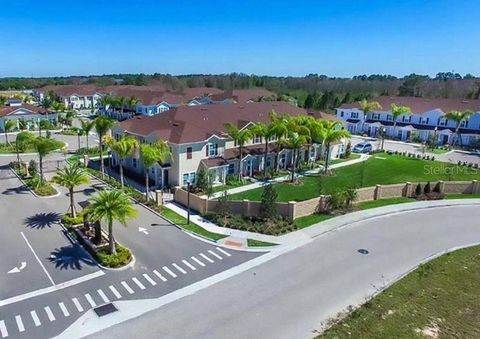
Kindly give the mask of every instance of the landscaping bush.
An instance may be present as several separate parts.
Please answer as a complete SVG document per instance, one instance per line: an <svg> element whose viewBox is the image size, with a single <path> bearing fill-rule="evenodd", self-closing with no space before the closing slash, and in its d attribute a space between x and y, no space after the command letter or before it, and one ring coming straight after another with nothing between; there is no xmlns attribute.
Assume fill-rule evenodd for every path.
<svg viewBox="0 0 480 339"><path fill-rule="evenodd" d="M116 249L117 253L113 255L108 254L108 249L106 248L102 249L97 252L97 257L101 265L108 267L113 268L124 266L128 264L131 260L132 256L131 251L127 248L116 244Z"/></svg>
<svg viewBox="0 0 480 339"><path fill-rule="evenodd" d="M222 227L226 227L234 229L266 234L271 235L281 235L296 230L297 226L292 222L281 217L266 219L247 217L237 214L228 214L224 216L217 214L207 214L205 218Z"/></svg>
<svg viewBox="0 0 480 339"><path fill-rule="evenodd" d="M422 187L420 183L418 183L415 190L415 194L416 196L420 196L422 193Z"/></svg>
<svg viewBox="0 0 480 339"><path fill-rule="evenodd" d="M262 194L262 198L260 208L260 216L264 219L269 219L276 218L278 214L276 207L276 201L278 194L272 184L269 184L264 187L264 190Z"/></svg>
<svg viewBox="0 0 480 339"><path fill-rule="evenodd" d="M424 190L423 190L425 194L429 194L431 191L431 186L430 182L427 182L427 183L424 188Z"/></svg>
<svg viewBox="0 0 480 339"><path fill-rule="evenodd" d="M79 212L75 218L74 218L69 214L65 214L62 218L61 220L63 224L67 227L70 227L74 225L78 225L83 223L83 215L80 213Z"/></svg>
<svg viewBox="0 0 480 339"><path fill-rule="evenodd" d="M437 193L441 193L440 185L440 181L439 183L438 181L434 187L433 192Z"/></svg>
<svg viewBox="0 0 480 339"><path fill-rule="evenodd" d="M28 169L29 175L34 176L36 176L38 172L38 168L37 164L35 160L31 159L28 165Z"/></svg>

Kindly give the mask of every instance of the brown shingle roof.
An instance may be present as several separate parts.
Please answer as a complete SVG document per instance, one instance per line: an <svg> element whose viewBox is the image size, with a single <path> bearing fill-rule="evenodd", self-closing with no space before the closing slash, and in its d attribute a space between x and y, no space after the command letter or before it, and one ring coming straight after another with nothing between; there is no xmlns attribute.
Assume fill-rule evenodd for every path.
<svg viewBox="0 0 480 339"><path fill-rule="evenodd" d="M256 101L263 97L270 97L276 94L263 88L255 88L251 89L242 89L228 90L221 93L218 93L211 96L212 100L218 101L222 101L226 99L232 99L238 103L246 103L251 100Z"/></svg>
<svg viewBox="0 0 480 339"><path fill-rule="evenodd" d="M10 115L15 112L22 109L25 109L37 114L44 114L47 112L44 108L24 103L20 106L8 106L0 107L0 116L2 117Z"/></svg>
<svg viewBox="0 0 480 339"><path fill-rule="evenodd" d="M411 107L412 113L419 114L438 109L445 113L449 111L456 110L462 111L465 110L470 110L475 112L480 111L480 100L468 100L456 98L442 99L444 98L432 98L406 97L398 97L383 96L371 100L374 101L378 101L382 107L384 111L389 111L392 103L399 105ZM350 103L348 104L343 104L338 108L360 108L359 103Z"/></svg>
<svg viewBox="0 0 480 339"><path fill-rule="evenodd" d="M298 115L305 115L306 111L302 109L285 102L264 102L259 103L220 105L182 106L151 117L141 116L121 122L120 125L122 129L132 133L145 136L155 132L161 138L170 142L179 144L205 140L213 135L222 136L226 136L226 131L225 124L232 123L241 128L246 126L250 122L270 122L269 113L273 110L279 114Z"/></svg>

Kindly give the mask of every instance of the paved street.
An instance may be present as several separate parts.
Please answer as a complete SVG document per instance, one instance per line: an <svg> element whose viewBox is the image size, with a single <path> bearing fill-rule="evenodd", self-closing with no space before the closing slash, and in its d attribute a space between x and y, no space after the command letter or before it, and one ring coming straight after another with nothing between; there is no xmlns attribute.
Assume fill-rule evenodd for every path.
<svg viewBox="0 0 480 339"><path fill-rule="evenodd" d="M323 322L343 310L349 305L357 305L381 288L409 270L425 258L456 246L463 246L480 242L480 231L478 206L460 206L445 208L434 208L381 217L353 224L318 237L306 245L203 290L134 319L93 335L92 338L110 338L136 336L140 333L142 338L276 338L312 338ZM143 304L139 302L130 304L131 310ZM368 249L368 254L359 254L358 249ZM80 325L75 324L70 330L78 329Z"/></svg>

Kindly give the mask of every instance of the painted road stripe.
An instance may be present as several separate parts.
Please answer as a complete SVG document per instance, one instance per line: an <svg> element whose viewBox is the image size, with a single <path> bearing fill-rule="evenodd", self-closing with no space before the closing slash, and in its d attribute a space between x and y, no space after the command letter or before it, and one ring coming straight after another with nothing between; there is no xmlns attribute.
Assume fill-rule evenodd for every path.
<svg viewBox="0 0 480 339"><path fill-rule="evenodd" d="M143 274L143 277L153 286L157 285L157 283L147 274Z"/></svg>
<svg viewBox="0 0 480 339"><path fill-rule="evenodd" d="M163 276L156 270L154 270L153 273L157 276L164 282L165 282L168 280Z"/></svg>
<svg viewBox="0 0 480 339"><path fill-rule="evenodd" d="M126 289L129 294L134 294L134 292L130 287L125 281L122 281L121 283L124 288Z"/></svg>
<svg viewBox="0 0 480 339"><path fill-rule="evenodd" d="M177 275L171 271L168 267L165 266L161 268L170 275L175 278L177 277Z"/></svg>
<svg viewBox="0 0 480 339"><path fill-rule="evenodd" d="M2 337L3 338L8 337L8 332L6 327L5 324L4 320L1 320L0 323L0 333Z"/></svg>
<svg viewBox="0 0 480 339"><path fill-rule="evenodd" d="M187 272L182 268L175 263L172 263L172 266L182 273L185 274L187 274Z"/></svg>
<svg viewBox="0 0 480 339"><path fill-rule="evenodd" d="M53 285L55 286L55 283L52 278L48 272L40 259L34 250L30 243L26 237L23 232L20 232L21 235L29 248L38 262L41 267L52 284Z"/></svg>
<svg viewBox="0 0 480 339"><path fill-rule="evenodd" d="M72 301L76 307L79 312L83 312L83 310L84 310L82 306L78 300L77 298L72 298Z"/></svg>
<svg viewBox="0 0 480 339"><path fill-rule="evenodd" d="M204 254L202 253L200 253L200 256L210 262L210 263L214 263L214 260L211 259Z"/></svg>
<svg viewBox="0 0 480 339"><path fill-rule="evenodd" d="M216 248L217 250L225 255L229 257L232 255L221 248L217 247Z"/></svg>
<svg viewBox="0 0 480 339"><path fill-rule="evenodd" d="M63 313L64 316L66 317L70 316L70 314L67 309L63 302L61 302L58 304Z"/></svg>
<svg viewBox="0 0 480 339"><path fill-rule="evenodd" d="M24 332L25 330L22 319L20 315L16 315L15 318L19 332Z"/></svg>
<svg viewBox="0 0 480 339"><path fill-rule="evenodd" d="M100 289L98 289L97 292L100 296L104 302L105 303L109 303L110 301L103 291Z"/></svg>
<svg viewBox="0 0 480 339"><path fill-rule="evenodd" d="M196 270L197 269L186 260L182 260L183 264L184 264L192 270Z"/></svg>
<svg viewBox="0 0 480 339"><path fill-rule="evenodd" d="M34 310L30 312L32 318L36 327L40 326L41 324L41 323L36 312L36 310L35 312Z"/></svg>
<svg viewBox="0 0 480 339"><path fill-rule="evenodd" d="M209 253L214 256L220 260L223 260L223 258L219 255L211 250L208 250Z"/></svg>
<svg viewBox="0 0 480 339"><path fill-rule="evenodd" d="M145 286L135 277L133 278L132 279L139 288L143 290L145 289Z"/></svg>
<svg viewBox="0 0 480 339"><path fill-rule="evenodd" d="M95 307L96 305L95 301L94 301L90 295L90 293L89 295L88 293L84 295L87 300L91 306L91 307Z"/></svg>
<svg viewBox="0 0 480 339"><path fill-rule="evenodd" d="M204 267L205 267L205 264L198 259L196 257L192 256L191 259L201 266Z"/></svg>
<svg viewBox="0 0 480 339"><path fill-rule="evenodd" d="M50 321L52 321L56 320L56 319L51 310L50 307L46 306L45 308L44 306L44 309Z"/></svg>
<svg viewBox="0 0 480 339"><path fill-rule="evenodd" d="M120 293L118 291L114 286L110 285L109 287L110 289L117 299L120 299L122 297Z"/></svg>

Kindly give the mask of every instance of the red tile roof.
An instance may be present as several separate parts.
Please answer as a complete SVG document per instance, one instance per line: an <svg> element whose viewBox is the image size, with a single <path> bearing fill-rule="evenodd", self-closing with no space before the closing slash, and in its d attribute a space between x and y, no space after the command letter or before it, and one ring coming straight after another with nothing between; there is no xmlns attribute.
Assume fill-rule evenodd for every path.
<svg viewBox="0 0 480 339"><path fill-rule="evenodd" d="M397 97L383 96L370 100L373 101L378 101L382 107L384 111L389 111L392 103L399 105L411 107L412 113L419 114L429 111L436 110L440 110L446 114L448 111L457 110L461 111L466 110L470 110L476 112L480 111L480 100L468 100L456 98L450 98L446 99L440 98L432 98L406 97ZM360 107L358 103L350 103L348 104L343 104L338 108L355 108L359 109Z"/></svg>
<svg viewBox="0 0 480 339"><path fill-rule="evenodd" d="M250 122L270 122L269 113L273 110L279 114L298 115L305 115L306 111L302 109L285 102L263 102L260 103L217 105L182 106L151 117L145 116L139 116L132 119L121 122L120 127L128 132L144 136L155 133L161 138L170 142L179 144L202 141L207 139L213 135L221 136L225 136L226 131L225 124L232 123L240 127L244 127Z"/></svg>

